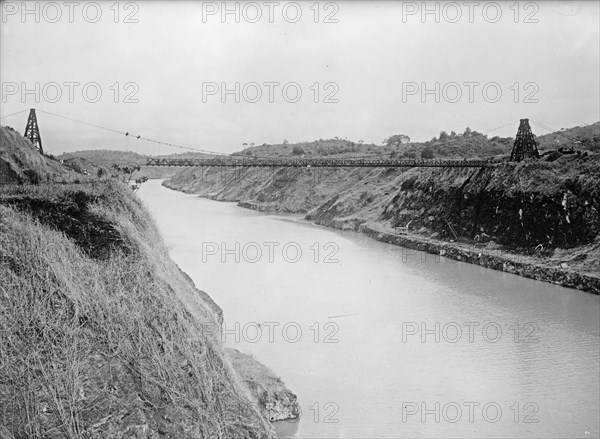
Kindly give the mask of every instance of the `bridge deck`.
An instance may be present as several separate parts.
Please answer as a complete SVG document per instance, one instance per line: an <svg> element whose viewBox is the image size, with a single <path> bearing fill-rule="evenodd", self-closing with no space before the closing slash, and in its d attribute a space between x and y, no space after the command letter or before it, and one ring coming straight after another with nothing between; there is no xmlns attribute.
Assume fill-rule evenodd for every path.
<svg viewBox="0 0 600 439"><path fill-rule="evenodd" d="M146 166L216 167L303 167L307 168L314 167L400 167L404 168L423 167L484 167L489 166L489 162L482 160L409 160L375 159L331 158L316 158L312 159L298 158L265 158L257 159L232 157L232 158L198 159L181 159L147 158Z"/></svg>

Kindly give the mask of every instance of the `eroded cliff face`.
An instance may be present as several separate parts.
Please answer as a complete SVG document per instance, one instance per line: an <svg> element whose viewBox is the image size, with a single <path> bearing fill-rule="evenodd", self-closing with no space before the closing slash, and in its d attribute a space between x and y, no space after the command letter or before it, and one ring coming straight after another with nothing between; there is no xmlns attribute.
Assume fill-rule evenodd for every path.
<svg viewBox="0 0 600 439"><path fill-rule="evenodd" d="M310 212L308 218L316 220L344 218L384 223L390 226L409 226L409 230L444 239L461 239L485 242L490 240L522 252L546 252L558 248L571 248L595 243L600 229L600 162L597 158L585 161L574 158L567 162L557 163L534 162L517 164L509 163L488 168L470 169L415 169L401 173L388 171L387 176L393 183L363 189L359 187L344 192ZM379 176L386 177L386 171L379 171Z"/></svg>

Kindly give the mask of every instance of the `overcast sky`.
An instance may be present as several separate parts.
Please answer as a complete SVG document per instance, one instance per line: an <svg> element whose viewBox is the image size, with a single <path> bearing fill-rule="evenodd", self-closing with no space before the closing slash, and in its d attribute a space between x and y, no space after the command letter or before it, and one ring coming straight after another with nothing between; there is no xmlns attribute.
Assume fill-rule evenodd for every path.
<svg viewBox="0 0 600 439"><path fill-rule="evenodd" d="M428 3L429 14L424 15L422 2L322 2L315 7L313 2L227 3L232 13L222 16L222 2L121 2L80 2L72 7L60 1L52 4L29 2L25 14L21 2L2 1L1 48L2 116L32 107L133 134L198 148L227 152L239 151L243 142L265 143L295 142L335 137L378 143L392 134L403 133L420 142L438 135L441 130L461 132L467 127L492 135L514 136L520 118L526 117L556 129L592 123L599 120L599 2L524 2L515 7L513 2ZM45 149L51 153L88 149L127 149L153 153L174 151L91 127L39 113L38 118ZM23 131L28 113L2 119L2 123ZM223 85L232 92L222 96ZM546 133L534 126L535 135ZM97 90L103 93L95 103ZM432 92L422 96L424 87Z"/></svg>

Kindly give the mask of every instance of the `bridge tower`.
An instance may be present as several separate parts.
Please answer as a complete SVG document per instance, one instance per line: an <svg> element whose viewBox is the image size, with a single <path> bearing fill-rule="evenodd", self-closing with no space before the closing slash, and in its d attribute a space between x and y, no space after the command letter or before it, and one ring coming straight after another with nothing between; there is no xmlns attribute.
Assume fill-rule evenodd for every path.
<svg viewBox="0 0 600 439"><path fill-rule="evenodd" d="M514 161L519 162L526 158L538 158L539 154L536 142L529 123L529 119L521 119L511 155L510 161Z"/></svg>
<svg viewBox="0 0 600 439"><path fill-rule="evenodd" d="M31 108L29 114L27 124L25 130L24 137L30 140L33 145L38 149L40 153L44 153L40 134L36 116L35 109Z"/></svg>

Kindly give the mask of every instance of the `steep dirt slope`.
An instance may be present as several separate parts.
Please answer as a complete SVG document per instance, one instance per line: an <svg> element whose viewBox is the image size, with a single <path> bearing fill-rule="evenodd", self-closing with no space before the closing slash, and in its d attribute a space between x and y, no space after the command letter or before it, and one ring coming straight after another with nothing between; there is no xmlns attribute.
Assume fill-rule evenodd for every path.
<svg viewBox="0 0 600 439"><path fill-rule="evenodd" d="M260 210L295 212L305 212L325 202L345 187L360 181L371 172L366 169L340 170L289 168L280 169L260 168L241 168L235 169L213 168L184 168L164 183L165 186L221 201L241 201L251 203L248 207L255 207Z"/></svg>

